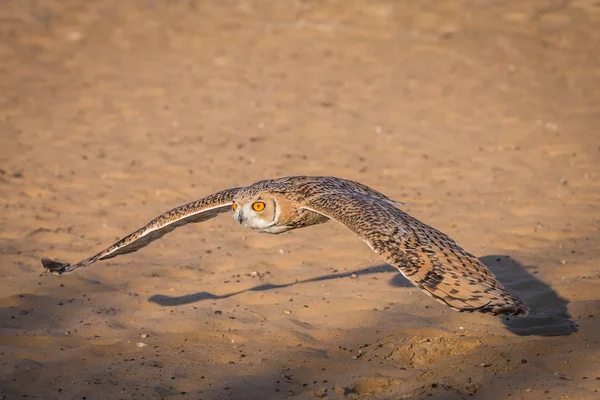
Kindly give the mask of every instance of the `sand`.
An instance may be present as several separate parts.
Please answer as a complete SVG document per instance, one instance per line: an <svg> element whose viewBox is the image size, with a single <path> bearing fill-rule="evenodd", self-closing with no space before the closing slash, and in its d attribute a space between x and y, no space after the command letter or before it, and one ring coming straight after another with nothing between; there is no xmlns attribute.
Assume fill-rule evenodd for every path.
<svg viewBox="0 0 600 400"><path fill-rule="evenodd" d="M597 1L288 1L284 2L12 0L0 7L0 399L314 399L419 399L598 399L600 386L600 7ZM420 292L343 227L331 223L275 236L247 231L227 216L181 228L140 251L58 277L44 272L38 259L45 256L72 263L89 256L168 209L225 188L274 177L299 174L332 175L357 180L406 203L403 210L449 234L491 268L508 289L520 295L535 311L522 319L453 312Z"/></svg>

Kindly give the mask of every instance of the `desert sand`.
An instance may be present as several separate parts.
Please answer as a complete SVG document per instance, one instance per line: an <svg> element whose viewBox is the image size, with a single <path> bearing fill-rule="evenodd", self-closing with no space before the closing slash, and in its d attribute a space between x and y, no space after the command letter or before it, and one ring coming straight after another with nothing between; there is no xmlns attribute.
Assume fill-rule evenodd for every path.
<svg viewBox="0 0 600 400"><path fill-rule="evenodd" d="M596 1L226 1L8 0L0 9L0 399L370 399L600 399L600 4ZM401 209L450 235L489 266L510 291L520 296L534 311L526 318L457 313L427 297L344 228L333 222L276 236L247 231L226 215L201 224L182 227L142 250L57 277L44 271L38 259L45 256L72 263L88 257L170 208L227 188L282 175L335 175L361 182L406 203Z"/></svg>

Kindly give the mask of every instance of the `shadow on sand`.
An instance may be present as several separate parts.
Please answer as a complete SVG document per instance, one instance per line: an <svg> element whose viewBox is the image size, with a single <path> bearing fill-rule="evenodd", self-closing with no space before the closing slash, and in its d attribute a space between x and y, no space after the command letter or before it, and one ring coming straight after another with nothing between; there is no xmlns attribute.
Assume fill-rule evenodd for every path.
<svg viewBox="0 0 600 400"><path fill-rule="evenodd" d="M304 280L298 280L284 284L273 284L267 283L243 290L222 295L216 295L209 292L198 292L182 296L175 297L157 294L150 297L148 301L164 306L178 306L205 300L222 299L228 298L245 292L254 291L264 291L283 288L305 283L324 281L349 277L354 274L359 275L365 275L394 272L399 272L396 268L386 264L342 273L334 273ZM402 287L411 287L410 282L399 273L391 281L391 285Z"/></svg>
<svg viewBox="0 0 600 400"><path fill-rule="evenodd" d="M502 283L512 292L517 294L531 307L532 311L528 317L500 317L509 331L521 336L554 336L569 335L577 331L577 327L567 309L567 301L562 298L548 285L535 277L535 268L524 266L509 256L501 255L489 255L480 258L480 261L490 268ZM267 283L243 290L222 295L217 295L204 291L176 297L159 294L151 296L147 301L164 306L178 306L206 300L222 299L231 297L249 291L264 291L283 288L310 282L316 282L349 277L353 274L364 275L398 272L397 268L385 264L372 267L341 273L335 273L304 280L299 280L284 284L271 284ZM402 274L396 273L389 283L397 287L411 287L412 285Z"/></svg>
<svg viewBox="0 0 600 400"><path fill-rule="evenodd" d="M547 284L535 277L537 270L534 266L524 266L509 256L501 255L490 255L479 258L481 262L485 264L511 292L518 294L531 309L531 313L526 317L502 317L503 324L512 332L521 336L533 335L538 336L556 336L569 335L577 331L576 325L567 309L568 302L562 298Z"/></svg>

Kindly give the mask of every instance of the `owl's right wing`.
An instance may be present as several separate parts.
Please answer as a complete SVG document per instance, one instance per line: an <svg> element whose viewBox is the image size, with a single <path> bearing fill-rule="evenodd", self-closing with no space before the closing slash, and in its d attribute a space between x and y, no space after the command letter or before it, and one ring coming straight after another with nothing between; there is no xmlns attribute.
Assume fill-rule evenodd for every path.
<svg viewBox="0 0 600 400"><path fill-rule="evenodd" d="M330 193L316 196L308 200L302 208L315 212L336 221L351 230L385 261L398 268L403 275L419 288L440 302L458 311L476 311L498 315L527 315L528 308L515 296L507 292L491 271L474 256L463 249L453 240L438 230L423 223L400 210L389 203L359 194Z"/></svg>
<svg viewBox="0 0 600 400"><path fill-rule="evenodd" d="M62 263L46 258L41 259L43 266L51 272L60 274L64 272L70 272L76 269L87 266L97 261L108 259L123 254L134 252L165 235L176 228L189 223L197 223L211 219L224 212L231 210L233 203L233 198L240 188L233 188L218 192L193 202L175 208L157 217L141 228L123 238L107 248L92 256L75 264Z"/></svg>

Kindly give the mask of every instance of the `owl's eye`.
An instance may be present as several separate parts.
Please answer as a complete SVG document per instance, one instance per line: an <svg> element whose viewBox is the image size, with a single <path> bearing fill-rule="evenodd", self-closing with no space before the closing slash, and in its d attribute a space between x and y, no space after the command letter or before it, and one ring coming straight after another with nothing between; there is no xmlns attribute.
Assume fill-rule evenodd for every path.
<svg viewBox="0 0 600 400"><path fill-rule="evenodd" d="M237 203L234 202L232 205L233 212L234 211L236 211L237 207Z"/></svg>
<svg viewBox="0 0 600 400"><path fill-rule="evenodd" d="M252 204L252 206L253 210L259 212L264 210L265 208L265 203L261 201L259 201Z"/></svg>

